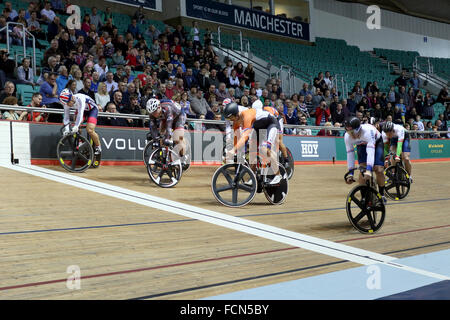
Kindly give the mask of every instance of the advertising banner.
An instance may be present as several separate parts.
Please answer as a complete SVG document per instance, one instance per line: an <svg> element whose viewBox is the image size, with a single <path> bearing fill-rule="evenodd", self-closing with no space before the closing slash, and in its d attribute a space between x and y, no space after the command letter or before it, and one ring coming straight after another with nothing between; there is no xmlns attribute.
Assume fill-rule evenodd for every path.
<svg viewBox="0 0 450 320"><path fill-rule="evenodd" d="M137 7L142 6L146 9L155 10L161 11L161 9L157 7L157 1L161 1L159 0L105 0L108 2L112 2L117 3L134 6Z"/></svg>
<svg viewBox="0 0 450 320"><path fill-rule="evenodd" d="M450 140L417 140L418 142L420 154L420 159L427 158L450 158Z"/></svg>
<svg viewBox="0 0 450 320"><path fill-rule="evenodd" d="M272 15L262 11L253 10L248 8L205 0L186 0L186 12L187 16L202 19L233 26L240 28L244 28L302 40L309 41L310 39L309 24L293 20Z"/></svg>

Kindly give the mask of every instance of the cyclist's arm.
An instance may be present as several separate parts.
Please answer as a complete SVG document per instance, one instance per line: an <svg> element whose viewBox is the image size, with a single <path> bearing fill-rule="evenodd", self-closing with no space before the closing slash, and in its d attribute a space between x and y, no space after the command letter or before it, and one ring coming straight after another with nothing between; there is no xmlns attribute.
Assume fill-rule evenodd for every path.
<svg viewBox="0 0 450 320"><path fill-rule="evenodd" d="M384 145L384 157L385 157L389 154L390 148L390 140L389 140L384 132L382 132L382 137Z"/></svg>
<svg viewBox="0 0 450 320"><path fill-rule="evenodd" d="M159 127L156 118L152 117L150 117L150 123L149 125L152 138L153 139L155 139L158 135Z"/></svg>
<svg viewBox="0 0 450 320"><path fill-rule="evenodd" d="M76 118L74 126L79 127L81 125L83 118L84 111L86 106L84 101L81 99L80 98L81 104L81 106L77 106L77 110L78 110L77 114L77 118Z"/></svg>
<svg viewBox="0 0 450 320"><path fill-rule="evenodd" d="M70 122L70 107L66 105L64 105L64 115L63 122L64 126L68 125Z"/></svg>
<svg viewBox="0 0 450 320"><path fill-rule="evenodd" d="M345 139L345 143L347 154L347 166L349 171L351 171L355 169L355 156L354 147L352 142L349 136L346 132L345 136L344 141Z"/></svg>
<svg viewBox="0 0 450 320"><path fill-rule="evenodd" d="M398 137L397 147L396 154L399 158L402 152L402 148L405 136L405 130L399 130L399 132L396 132Z"/></svg>

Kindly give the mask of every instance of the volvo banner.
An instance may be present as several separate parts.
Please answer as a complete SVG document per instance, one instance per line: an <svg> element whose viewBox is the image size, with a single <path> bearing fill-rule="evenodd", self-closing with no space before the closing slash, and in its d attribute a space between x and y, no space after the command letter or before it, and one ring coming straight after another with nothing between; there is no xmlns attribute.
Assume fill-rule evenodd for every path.
<svg viewBox="0 0 450 320"><path fill-rule="evenodd" d="M308 41L310 40L309 24L293 20L272 15L262 11L258 11L243 7L205 0L186 0L186 16L207 20L232 26L254 30L297 39Z"/></svg>

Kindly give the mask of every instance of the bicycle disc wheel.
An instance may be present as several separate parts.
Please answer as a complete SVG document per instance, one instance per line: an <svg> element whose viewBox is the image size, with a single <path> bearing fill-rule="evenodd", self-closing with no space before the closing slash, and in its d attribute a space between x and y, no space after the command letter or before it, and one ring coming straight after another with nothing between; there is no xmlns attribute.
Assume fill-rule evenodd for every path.
<svg viewBox="0 0 450 320"><path fill-rule="evenodd" d="M289 162L288 165L284 168L286 168L286 172L289 180L291 179L294 173L295 166L294 161L294 159L290 150L286 146L288 157Z"/></svg>
<svg viewBox="0 0 450 320"><path fill-rule="evenodd" d="M397 201L405 198L409 194L410 186L409 176L405 169L399 166L389 166L385 171L385 194L390 198Z"/></svg>
<svg viewBox="0 0 450 320"><path fill-rule="evenodd" d="M369 234L377 232L383 225L385 218L385 207L381 195L371 187L363 185L361 185L352 189L347 197L346 208L348 219L355 229L364 234Z"/></svg>
<svg viewBox="0 0 450 320"><path fill-rule="evenodd" d="M212 187L212 192L217 201L228 207L241 207L249 203L255 197L257 189L257 182L256 177L252 170L243 164L231 163L233 164L226 164L217 169L212 178L211 189Z"/></svg>
<svg viewBox="0 0 450 320"><path fill-rule="evenodd" d="M263 189L265 195L267 200L272 204L276 204L279 205L283 203L284 203L288 193L289 178L288 177L287 171L284 167L280 165L279 170L280 168L280 175L283 177L279 184L273 186L269 186L265 185Z"/></svg>
<svg viewBox="0 0 450 320"><path fill-rule="evenodd" d="M170 149L166 150L159 148L154 150L150 156L147 167L147 171L150 178L155 184L163 188L169 188L174 186L180 181L182 173L182 168L181 163L176 154Z"/></svg>
<svg viewBox="0 0 450 320"><path fill-rule="evenodd" d="M62 137L58 143L57 148L57 156L62 167L66 170L70 172L76 172L78 173L83 172L89 168L93 162L94 152L92 147L89 142L84 136L77 134L70 134Z"/></svg>

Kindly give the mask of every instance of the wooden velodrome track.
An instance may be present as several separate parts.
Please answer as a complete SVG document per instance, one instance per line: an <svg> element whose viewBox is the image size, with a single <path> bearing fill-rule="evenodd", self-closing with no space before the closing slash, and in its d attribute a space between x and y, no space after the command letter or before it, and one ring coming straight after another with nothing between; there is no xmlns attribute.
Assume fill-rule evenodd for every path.
<svg viewBox="0 0 450 320"><path fill-rule="evenodd" d="M0 220L0 299L198 299L279 282L307 277L355 267L356 263L217 225L137 204L0 166L1 183ZM263 194L258 194L250 204L241 209L230 209L218 204L211 193L210 183L215 167L192 167L174 189L161 189L150 182L144 166L103 166L74 176L85 178L179 202L349 246L397 258L411 256L450 248L449 219L450 162L413 163L414 184L408 197L400 202L388 202L386 221L382 229L374 235L362 235L350 226L344 206L346 196L351 187L342 182L346 167L342 165L313 165L297 166L286 203L279 206L269 205ZM68 290L66 283L68 277L67 268L74 265L81 269L81 290ZM45 169L67 173L58 166L49 166Z"/></svg>

